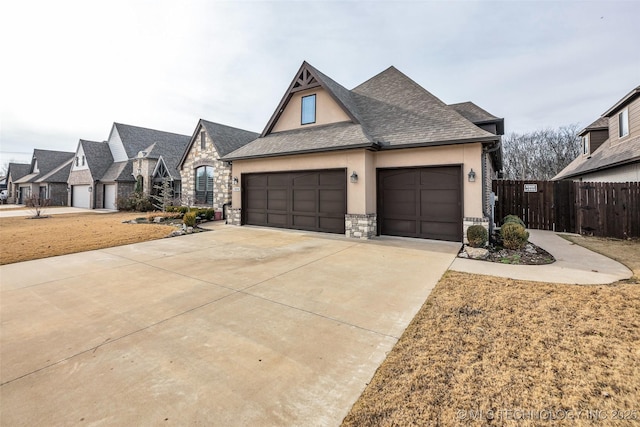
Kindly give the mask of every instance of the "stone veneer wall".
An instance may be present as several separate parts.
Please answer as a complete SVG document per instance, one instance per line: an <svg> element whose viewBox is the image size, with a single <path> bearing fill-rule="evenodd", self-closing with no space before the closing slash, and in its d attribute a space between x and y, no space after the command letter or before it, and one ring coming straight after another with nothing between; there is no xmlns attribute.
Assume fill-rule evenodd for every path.
<svg viewBox="0 0 640 427"><path fill-rule="evenodd" d="M375 214L345 214L345 233L346 237L351 238L369 239L377 235L377 215Z"/></svg>
<svg viewBox="0 0 640 427"><path fill-rule="evenodd" d="M225 162L219 160L219 156L209 135L201 127L201 132L205 132L206 146L205 150L201 150L200 133L198 133L184 163L181 171L182 185L182 203L188 205L195 205L196 196L195 191L195 178L196 168L203 166L212 166L214 170L213 193L213 208L217 210L222 210L224 205L231 203L232 187L231 166Z"/></svg>
<svg viewBox="0 0 640 427"><path fill-rule="evenodd" d="M228 224L240 226L241 224L241 209L231 208L229 211L229 215L226 223Z"/></svg>
<svg viewBox="0 0 640 427"><path fill-rule="evenodd" d="M482 225L489 233L489 218L485 217L481 218L473 217L464 217L463 220L463 243L468 245L467 232L468 228L473 225Z"/></svg>

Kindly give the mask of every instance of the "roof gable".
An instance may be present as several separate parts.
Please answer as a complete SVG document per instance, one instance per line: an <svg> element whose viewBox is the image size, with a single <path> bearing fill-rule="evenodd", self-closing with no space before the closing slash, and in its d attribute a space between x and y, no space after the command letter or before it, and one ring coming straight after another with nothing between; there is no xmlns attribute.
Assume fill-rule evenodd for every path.
<svg viewBox="0 0 640 427"><path fill-rule="evenodd" d="M198 141L201 130L206 131L213 143L215 149L219 156L222 157L242 147L260 136L258 133L245 130L201 119L200 119L189 142L181 154L182 155L176 165L177 170L181 169L194 144Z"/></svg>
<svg viewBox="0 0 640 427"><path fill-rule="evenodd" d="M354 123L359 123L359 119L351 95L350 91L320 72L305 61L304 60L301 66L277 107L260 136L263 137L271 133L282 114L285 108L295 93L305 90L316 88L323 88L329 95L350 119Z"/></svg>
<svg viewBox="0 0 640 427"><path fill-rule="evenodd" d="M605 117L610 117L630 103L636 98L640 95L640 86L633 89L613 106L604 113L601 115Z"/></svg>
<svg viewBox="0 0 640 427"><path fill-rule="evenodd" d="M127 157L130 159L136 157L140 151L143 151L155 143L165 143L182 145L183 149L189 140L189 136L129 125L118 123L114 123L114 129L116 129ZM113 153L114 160L121 160Z"/></svg>
<svg viewBox="0 0 640 427"><path fill-rule="evenodd" d="M7 178L11 178L12 182L13 181L17 180L29 174L31 165L30 164L16 163L9 163L7 174Z"/></svg>
<svg viewBox="0 0 640 427"><path fill-rule="evenodd" d="M37 182L41 180L41 178L46 176L55 169L74 158L75 153L49 150L35 149L34 150L31 167L31 174L33 175L29 180L29 182Z"/></svg>
<svg viewBox="0 0 640 427"><path fill-rule="evenodd" d="M101 180L104 175L114 161L108 142L99 142L80 139L79 143L79 147L82 147L85 155L87 165L94 180Z"/></svg>
<svg viewBox="0 0 640 427"><path fill-rule="evenodd" d="M356 148L379 150L409 147L445 145L473 142L498 142L500 137L481 128L473 123L399 71L394 66L389 68L349 91L304 62L260 138L226 156L225 160L242 159L266 156L275 156ZM330 91L355 120L351 122L340 122L275 132L271 132L284 106L296 92L296 88L305 88L317 84L325 90ZM310 69L308 75L303 72ZM311 75L315 80L309 79Z"/></svg>

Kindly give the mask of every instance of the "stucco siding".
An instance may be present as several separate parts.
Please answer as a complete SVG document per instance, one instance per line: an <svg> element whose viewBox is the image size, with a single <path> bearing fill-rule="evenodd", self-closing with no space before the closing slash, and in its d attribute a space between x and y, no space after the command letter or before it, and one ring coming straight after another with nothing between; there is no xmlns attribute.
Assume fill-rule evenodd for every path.
<svg viewBox="0 0 640 427"><path fill-rule="evenodd" d="M358 183L347 182L347 213L363 215L377 213L377 169L386 168L455 165L462 165L463 199L463 207L464 217L483 217L481 170L482 143L450 146L429 147L373 152L360 149L336 152L233 161L233 176L239 177L240 183L234 187L241 187L242 175L247 173L346 168L348 181L354 170L358 176ZM241 191L233 191L233 208L241 208ZM476 182L468 183L467 174L472 167L477 174Z"/></svg>
<svg viewBox="0 0 640 427"><path fill-rule="evenodd" d="M295 93L290 99L272 130L274 132L302 128L306 128L320 125L347 121L351 121L349 117L342 109L324 89L319 87L312 89L306 90ZM316 94L316 119L315 123L303 125L301 123L301 119L302 97L311 95Z"/></svg>

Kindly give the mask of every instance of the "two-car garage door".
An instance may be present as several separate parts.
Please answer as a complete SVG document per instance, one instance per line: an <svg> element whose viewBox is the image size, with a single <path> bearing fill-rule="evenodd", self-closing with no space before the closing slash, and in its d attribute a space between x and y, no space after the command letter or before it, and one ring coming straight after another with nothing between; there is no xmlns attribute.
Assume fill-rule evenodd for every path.
<svg viewBox="0 0 640 427"><path fill-rule="evenodd" d="M396 169L383 169L378 171L378 217L381 234L390 235L462 242L462 206L461 173L460 166L441 167L408 168Z"/></svg>
<svg viewBox="0 0 640 427"><path fill-rule="evenodd" d="M388 235L454 241L462 241L462 187L460 166L378 169L377 203L378 233ZM260 173L243 175L243 223L245 224L337 233L345 233L346 195L346 171L341 169L292 172Z"/></svg>
<svg viewBox="0 0 640 427"><path fill-rule="evenodd" d="M262 173L243 175L243 211L245 224L337 233L345 233L346 195L346 172L343 168L338 170L318 170L294 172L270 173Z"/></svg>

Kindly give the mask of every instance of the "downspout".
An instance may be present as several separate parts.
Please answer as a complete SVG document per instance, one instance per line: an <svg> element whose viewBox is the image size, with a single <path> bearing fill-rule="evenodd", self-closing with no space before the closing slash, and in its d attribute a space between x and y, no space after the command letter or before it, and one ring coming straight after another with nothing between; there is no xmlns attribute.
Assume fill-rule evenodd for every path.
<svg viewBox="0 0 640 427"><path fill-rule="evenodd" d="M486 177L484 176L486 168L486 163L488 156L492 153L497 151L501 149L502 143L501 138L493 147L489 148L483 147L483 156L482 160L483 164L482 190L483 206L483 212L486 204L487 189L486 186ZM492 243L493 241L493 234L495 226L494 210L490 213L482 212L490 218L489 225L489 242Z"/></svg>

